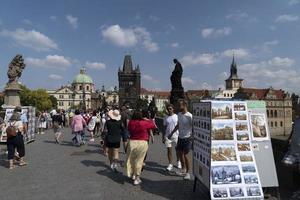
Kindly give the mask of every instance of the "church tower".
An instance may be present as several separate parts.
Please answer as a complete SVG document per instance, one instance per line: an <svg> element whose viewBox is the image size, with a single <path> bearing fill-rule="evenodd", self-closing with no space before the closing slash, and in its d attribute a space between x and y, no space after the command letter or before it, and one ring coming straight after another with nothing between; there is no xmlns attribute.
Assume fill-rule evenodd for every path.
<svg viewBox="0 0 300 200"><path fill-rule="evenodd" d="M141 90L141 75L139 65L138 65L134 69L132 60L131 55L125 55L125 56L122 68L119 68L118 76L119 84L119 106L128 105L133 108L135 107L140 96Z"/></svg>
<svg viewBox="0 0 300 200"><path fill-rule="evenodd" d="M235 61L234 54L233 57L230 70L230 76L229 78L225 80L226 84L226 90L237 90L243 86L243 79L241 79L238 77L237 70L237 65Z"/></svg>

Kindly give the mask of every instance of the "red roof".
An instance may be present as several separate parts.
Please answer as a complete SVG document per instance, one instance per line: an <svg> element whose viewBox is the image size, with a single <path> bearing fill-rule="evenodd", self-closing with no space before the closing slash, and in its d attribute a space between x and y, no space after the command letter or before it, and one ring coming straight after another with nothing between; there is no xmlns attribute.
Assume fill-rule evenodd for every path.
<svg viewBox="0 0 300 200"><path fill-rule="evenodd" d="M276 99L284 99L285 97L286 96L284 91L280 89L281 90L276 90L272 88L263 89L249 88L242 88L241 87L240 92L247 94L250 97L254 95L259 100L261 100L266 99L266 98L268 94L272 94L276 96Z"/></svg>

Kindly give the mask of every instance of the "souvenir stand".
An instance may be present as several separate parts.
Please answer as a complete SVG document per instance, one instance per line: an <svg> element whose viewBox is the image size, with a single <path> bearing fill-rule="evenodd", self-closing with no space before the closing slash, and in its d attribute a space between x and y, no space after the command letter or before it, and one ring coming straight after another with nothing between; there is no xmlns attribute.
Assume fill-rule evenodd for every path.
<svg viewBox="0 0 300 200"><path fill-rule="evenodd" d="M260 200L264 199L262 187L274 187L278 186L277 176L275 167L267 121L266 111L253 109L251 102L241 101L203 101L193 103L193 128L194 132L193 167L193 172L195 176L195 188L198 179L209 189L211 199L255 199ZM261 159L264 156L270 156L266 161L262 162ZM269 169L271 169L266 175L262 174ZM273 176L273 178L265 177L267 176ZM262 147L267 150L261 150ZM250 109L247 108L249 103Z"/></svg>
<svg viewBox="0 0 300 200"><path fill-rule="evenodd" d="M27 133L25 137L24 136L25 143L29 143L34 141L35 140L36 120L36 114L35 107L29 106L22 106L22 114L26 114L27 115L28 123ZM7 107L3 107L2 112L4 112L5 113L3 118L4 118L5 123L7 124L13 112L14 108L15 107L9 106L5 106ZM6 127L8 126L4 126L1 131L0 140L0 142L6 142L7 137L6 136Z"/></svg>

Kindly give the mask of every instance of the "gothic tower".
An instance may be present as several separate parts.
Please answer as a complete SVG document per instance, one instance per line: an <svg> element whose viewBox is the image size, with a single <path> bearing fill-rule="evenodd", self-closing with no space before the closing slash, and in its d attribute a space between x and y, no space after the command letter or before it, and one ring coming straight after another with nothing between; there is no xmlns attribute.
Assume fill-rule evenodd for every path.
<svg viewBox="0 0 300 200"><path fill-rule="evenodd" d="M128 105L133 108L135 108L138 99L139 99L141 91L141 75L139 65L135 68L133 66L131 55L125 55L125 56L122 68L119 68L118 76L119 84L119 106Z"/></svg>
<svg viewBox="0 0 300 200"><path fill-rule="evenodd" d="M234 54L233 57L230 70L230 76L229 78L225 80L226 84L226 90L237 90L243 86L243 79L241 79L238 77L237 70L237 65L235 61Z"/></svg>

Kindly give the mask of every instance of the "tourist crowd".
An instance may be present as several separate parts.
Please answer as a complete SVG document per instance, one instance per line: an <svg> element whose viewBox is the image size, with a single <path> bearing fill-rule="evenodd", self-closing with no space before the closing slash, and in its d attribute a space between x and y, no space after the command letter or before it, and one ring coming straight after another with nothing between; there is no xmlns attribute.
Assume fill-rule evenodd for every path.
<svg viewBox="0 0 300 200"><path fill-rule="evenodd" d="M154 142L154 138L153 134L157 129L154 118L156 117L149 109L135 110L130 110L128 107L124 106L119 109L118 107L110 108L99 111L91 110L87 111L77 110L66 112L63 110L53 110L49 112L39 112L37 115L37 122L38 134L45 134L46 129L53 129L55 143L60 144L65 127L70 127L73 135L72 141L73 145L79 147L83 145L87 142L95 142L95 138L99 138L99 144L104 155L108 157L109 167L114 172L119 172L120 165L119 156L119 150L122 144L126 158L124 165L126 175L132 179L134 185L138 185L142 182L140 177L144 167L150 142ZM189 153L192 147L192 115L187 109L187 105L185 101L180 101L178 107L180 112L176 115L174 106L170 104L166 106L167 114L163 121L164 129L162 136L162 142L165 146L167 151L168 166L166 166L166 171L173 172L182 177L186 180L190 180L190 172L191 166ZM24 166L27 164L24 160L25 155L24 136L26 132L26 117L22 116L20 108L16 108L12 116L9 121L9 125L6 129L7 137L7 146L9 165L9 169L13 169L15 165ZM177 170L174 169L173 160L173 147L175 147L177 161L176 166ZM0 120L1 127L4 123Z"/></svg>

